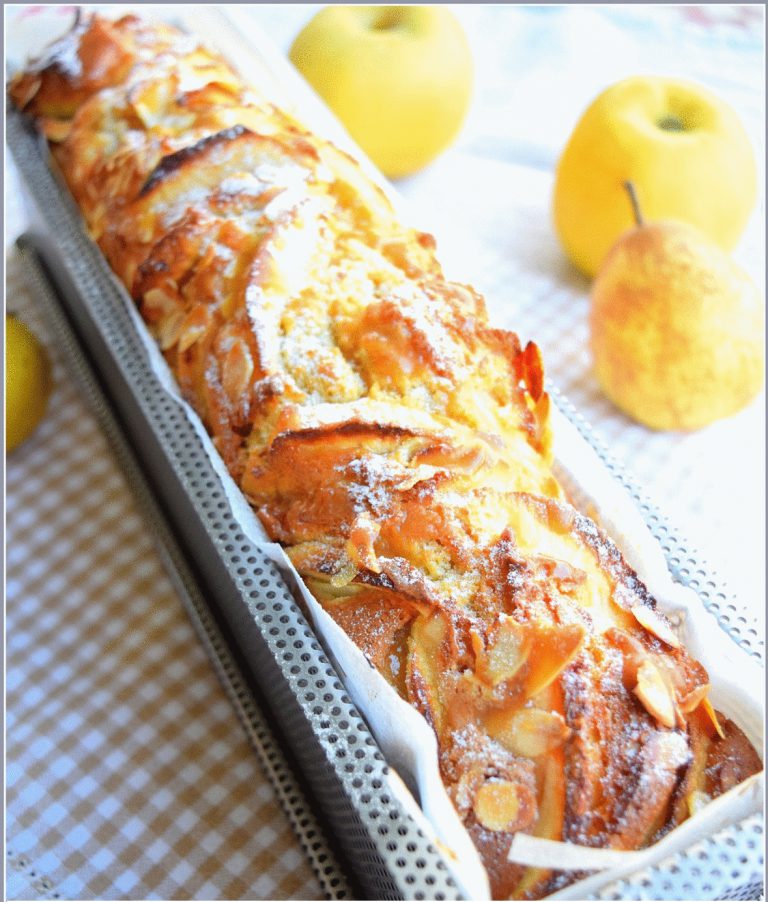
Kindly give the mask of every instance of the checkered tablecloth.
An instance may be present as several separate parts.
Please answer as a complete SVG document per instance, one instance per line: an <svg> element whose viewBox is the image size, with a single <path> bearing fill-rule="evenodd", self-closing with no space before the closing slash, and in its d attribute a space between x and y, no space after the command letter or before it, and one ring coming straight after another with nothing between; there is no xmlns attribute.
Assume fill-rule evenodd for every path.
<svg viewBox="0 0 768 902"><path fill-rule="evenodd" d="M187 898L319 898L318 885L146 535L127 487L94 421L69 381L49 343L56 385L47 416L37 433L7 460L7 894L9 898ZM756 136L764 125L764 92L748 90L756 59L753 33L743 28L735 11L722 41L693 19L682 32L662 9L641 22L632 11L533 11L511 8L470 13L467 22L478 63L476 106L458 146L400 188L435 230L448 270L486 292L494 321L539 341L551 376L596 428L599 435L731 583L754 616L762 617L764 593L764 400L738 416L690 436L654 434L629 422L603 398L591 374L585 347L588 287L564 262L549 225L552 148L561 139L563 107L575 114L592 93L580 65L587 36L606 45L605 68L597 72L597 55L588 78L606 83L642 58L638 41L653 49L654 69L662 67L664 46L676 51L678 71L691 61L695 78L717 71L728 74L722 85ZM8 305L46 339L45 325L24 282L14 251L8 257ZM300 7L252 8L253 19L284 44L311 12ZM558 99L557 64L572 73L568 89L536 140L534 84ZM738 254L759 279L763 270L764 206L758 210ZM7 190L9 238L24 226L17 186ZM501 140L521 122L515 143Z"/></svg>
<svg viewBox="0 0 768 902"><path fill-rule="evenodd" d="M7 459L7 894L9 898L85 899L102 898L159 899L319 898L322 893L161 564L122 476L95 421L65 373L23 277L20 260L12 251L7 260L8 308L28 322L47 345L52 359L55 386L46 418L34 436Z"/></svg>

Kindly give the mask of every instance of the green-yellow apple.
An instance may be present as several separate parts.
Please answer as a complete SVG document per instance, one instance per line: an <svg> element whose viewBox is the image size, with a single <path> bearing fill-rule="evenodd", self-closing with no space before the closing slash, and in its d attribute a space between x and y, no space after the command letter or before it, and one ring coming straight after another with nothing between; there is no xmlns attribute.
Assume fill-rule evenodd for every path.
<svg viewBox="0 0 768 902"><path fill-rule="evenodd" d="M6 451L10 452L32 434L45 413L52 385L49 359L45 349L29 328L14 316L7 314L5 319L6 331L6 374L5 378L6 400Z"/></svg>
<svg viewBox="0 0 768 902"><path fill-rule="evenodd" d="M616 239L632 225L631 213L622 184L630 179L635 185L648 221L670 219L691 224L727 252L735 248L753 208L756 196L755 162L750 142L737 115L730 106L699 85L665 77L633 77L611 86L594 101L580 119L558 164L554 192L554 223L568 257L588 276L594 275Z"/></svg>
<svg viewBox="0 0 768 902"><path fill-rule="evenodd" d="M341 120L354 139L385 174L394 178L410 174L426 165L452 142L460 128L470 101L473 68L469 46L461 25L450 11L440 6L329 6L318 12L297 37L289 53L294 64Z"/></svg>
<svg viewBox="0 0 768 902"><path fill-rule="evenodd" d="M662 430L692 430L737 412L756 396L762 384L764 367L764 301L754 282L731 258L694 227L669 221L645 224L640 223L615 242L593 283L590 316L591 347L596 375L607 395L628 415L651 428Z"/></svg>

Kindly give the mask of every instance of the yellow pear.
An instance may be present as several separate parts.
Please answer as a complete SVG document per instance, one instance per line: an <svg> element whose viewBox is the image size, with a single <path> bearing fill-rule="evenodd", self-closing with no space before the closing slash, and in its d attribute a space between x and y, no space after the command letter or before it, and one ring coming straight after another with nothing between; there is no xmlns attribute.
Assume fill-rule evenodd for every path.
<svg viewBox="0 0 768 902"><path fill-rule="evenodd" d="M758 394L764 375L764 301L754 282L731 258L694 227L676 222L643 223L632 192L638 224L619 238L606 258L593 285L590 318L591 347L596 375L609 398L623 411L641 423L658 430L693 430L739 411Z"/></svg>

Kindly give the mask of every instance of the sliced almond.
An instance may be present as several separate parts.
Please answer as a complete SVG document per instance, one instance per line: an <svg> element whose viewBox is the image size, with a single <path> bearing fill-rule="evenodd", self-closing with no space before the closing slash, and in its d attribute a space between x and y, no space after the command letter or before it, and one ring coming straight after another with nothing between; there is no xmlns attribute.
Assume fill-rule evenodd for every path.
<svg viewBox="0 0 768 902"><path fill-rule="evenodd" d="M205 305L198 305L186 316L182 325L181 332L178 343L178 349L179 353L183 353L191 347L204 336L210 325L211 317L209 310Z"/></svg>
<svg viewBox="0 0 768 902"><path fill-rule="evenodd" d="M396 485L397 490L403 492L408 491L420 482L424 482L434 477L439 470L433 466L419 465L408 470L406 475Z"/></svg>
<svg viewBox="0 0 768 902"><path fill-rule="evenodd" d="M483 782L483 773L481 768L469 767L461 774L459 779L450 789L451 799L463 820L473 809L473 803L479 787Z"/></svg>
<svg viewBox="0 0 768 902"><path fill-rule="evenodd" d="M493 687L515 676L528 659L530 648L528 632L522 625L508 617L503 617L492 634L488 638L486 647L482 649L482 643L473 641L477 656L476 673L479 679Z"/></svg>
<svg viewBox="0 0 768 902"><path fill-rule="evenodd" d="M527 786L502 779L491 779L482 785L475 796L473 807L476 818L481 825L490 831L514 831L527 828L537 816L537 805L534 793Z"/></svg>
<svg viewBox="0 0 768 902"><path fill-rule="evenodd" d="M710 701L709 698L705 698L702 703L702 706L706 712L715 728L716 731L721 739L725 739L725 734L719 721L717 714Z"/></svg>
<svg viewBox="0 0 768 902"><path fill-rule="evenodd" d="M73 120L62 120L49 118L42 120L41 126L46 138L53 143L61 143L67 138L72 128Z"/></svg>
<svg viewBox="0 0 768 902"><path fill-rule="evenodd" d="M155 321L166 315L179 311L181 304L178 294L160 287L156 287L145 292L143 296L143 304L144 312L149 315L150 320Z"/></svg>
<svg viewBox="0 0 768 902"><path fill-rule="evenodd" d="M230 400L235 403L241 399L247 388L254 370L254 365L250 352L244 342L235 339L225 358L222 368L222 385Z"/></svg>
<svg viewBox="0 0 768 902"><path fill-rule="evenodd" d="M39 74L30 73L14 79L10 87L9 92L16 106L22 110L32 101L40 89L43 79Z"/></svg>
<svg viewBox="0 0 768 902"><path fill-rule="evenodd" d="M656 610L646 605L638 605L632 608L632 613L638 622L646 629L662 641L671 647L676 649L681 647L680 641L673 631L671 626L666 617Z"/></svg>
<svg viewBox="0 0 768 902"><path fill-rule="evenodd" d="M128 103L145 128L150 129L162 123L165 117L168 105L176 88L176 79L173 75L170 80L158 80L139 82L128 93Z"/></svg>
<svg viewBox="0 0 768 902"><path fill-rule="evenodd" d="M707 682L696 687L684 696L678 699L678 706L683 714L688 714L693 712L707 697L710 687Z"/></svg>
<svg viewBox="0 0 768 902"><path fill-rule="evenodd" d="M519 817L521 805L516 784L506 781L497 780L485 783L479 790L475 798L473 807L478 822L487 829L493 831L505 831L514 829Z"/></svg>
<svg viewBox="0 0 768 902"><path fill-rule="evenodd" d="M236 94L241 86L230 69L217 61L213 62L207 53L196 50L180 60L176 68L178 80L178 90L183 93L193 92L214 85L220 88L229 88Z"/></svg>
<svg viewBox="0 0 768 902"><path fill-rule="evenodd" d="M538 401L543 396L544 371L541 353L537 345L529 341L522 353L515 362L519 374L534 402Z"/></svg>
<svg viewBox="0 0 768 902"><path fill-rule="evenodd" d="M645 708L661 725L671 729L675 726L677 722L675 701L671 691L658 668L650 660L646 659L640 665L637 672L637 684L633 691Z"/></svg>
<svg viewBox="0 0 768 902"><path fill-rule="evenodd" d="M181 331L181 327L184 319L184 314L183 310L180 310L167 316L161 324L158 331L158 338L161 350L166 351L171 349L177 342Z"/></svg>
<svg viewBox="0 0 768 902"><path fill-rule="evenodd" d="M584 627L579 624L568 624L552 628L548 627L537 629L533 638L530 654L530 666L526 684L526 695L530 698L536 695L556 680L580 652L586 633Z"/></svg>
<svg viewBox="0 0 768 902"><path fill-rule="evenodd" d="M439 736L441 734L444 712L440 694L443 663L442 645L449 629L443 614L435 612L430 615L421 615L413 622L408 642L408 656L406 672L406 682L409 700L424 714Z"/></svg>
<svg viewBox="0 0 768 902"><path fill-rule="evenodd" d="M570 736L571 732L564 719L559 713L535 708L522 708L514 713L501 730L493 730L492 735L515 755L532 758L538 757L549 753L560 746ZM489 724L489 729L494 725Z"/></svg>
<svg viewBox="0 0 768 902"><path fill-rule="evenodd" d="M551 575L556 580L567 585L576 586L583 585L587 579L587 575L585 571L572 565L568 562L556 559L551 559L553 560Z"/></svg>

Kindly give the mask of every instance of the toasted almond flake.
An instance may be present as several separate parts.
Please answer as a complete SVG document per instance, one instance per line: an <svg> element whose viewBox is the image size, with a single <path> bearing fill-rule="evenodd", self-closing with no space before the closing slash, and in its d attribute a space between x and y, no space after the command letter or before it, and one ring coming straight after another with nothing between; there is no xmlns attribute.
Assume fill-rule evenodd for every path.
<svg viewBox="0 0 768 902"><path fill-rule="evenodd" d="M687 714L692 712L706 699L710 687L708 682L696 687L684 696L678 699L678 705L682 713Z"/></svg>
<svg viewBox="0 0 768 902"><path fill-rule="evenodd" d="M441 683L440 676L445 659L444 646L448 630L448 624L442 612L435 610L430 614L418 616L412 624L408 644L409 651L406 678L409 694L414 693L419 699L426 717L430 720L437 734L441 734L445 710L440 694Z"/></svg>
<svg viewBox="0 0 768 902"><path fill-rule="evenodd" d="M476 472L487 460L487 454L481 445L468 446L462 445L455 447L439 444L419 451L416 457L418 462L438 469L444 468L449 469L453 472L460 470L470 474Z"/></svg>
<svg viewBox="0 0 768 902"><path fill-rule="evenodd" d="M515 712L505 725L504 729L494 732L494 738L498 740L514 754L532 758L547 754L560 746L572 733L560 713L534 708L523 708Z"/></svg>
<svg viewBox="0 0 768 902"><path fill-rule="evenodd" d="M508 781L495 780L486 783L478 790L473 806L476 818L481 825L490 831L503 831L513 829L518 821L521 806L517 785Z"/></svg>
<svg viewBox="0 0 768 902"><path fill-rule="evenodd" d="M502 682L512 678L520 669L527 659L529 651L526 637L519 624L510 618L505 618L499 625L495 633L490 640L490 645L478 662L477 675L491 686L497 686Z"/></svg>
<svg viewBox="0 0 768 902"><path fill-rule="evenodd" d="M530 653L530 665L526 680L526 696L531 699L554 682L578 655L583 644L586 634L584 625L573 623L538 629L534 636Z"/></svg>
<svg viewBox="0 0 768 902"><path fill-rule="evenodd" d="M22 110L29 104L38 92L42 84L42 79L39 75L32 77L25 77L18 81L13 88L14 95L14 101L17 107Z"/></svg>
<svg viewBox="0 0 768 902"><path fill-rule="evenodd" d="M61 120L49 118L42 121L42 129L47 139L54 143L61 143L67 138L72 128L72 120Z"/></svg>
<svg viewBox="0 0 768 902"><path fill-rule="evenodd" d="M250 352L244 342L236 340L232 345L226 356L222 368L222 385L230 400L234 403L240 400L247 388L254 370L253 361Z"/></svg>
<svg viewBox="0 0 768 902"><path fill-rule="evenodd" d="M720 738L725 739L725 734L720 724L717 714L710 701L709 698L705 698L702 703L704 708L711 720Z"/></svg>
<svg viewBox="0 0 768 902"><path fill-rule="evenodd" d="M143 296L143 305L146 312L152 314L166 315L178 311L181 305L178 295L170 293L162 288L157 287L146 291ZM155 316L150 316L152 320L160 317Z"/></svg>
<svg viewBox="0 0 768 902"><path fill-rule="evenodd" d="M667 618L659 612L648 606L644 605L638 605L632 608L632 612L638 622L646 629L658 638L673 648L681 648L681 642L675 634Z"/></svg>
<svg viewBox="0 0 768 902"><path fill-rule="evenodd" d="M645 708L661 725L671 729L676 725L677 721L675 704L672 694L659 669L650 660L646 660L641 663L637 673L637 683L634 692Z"/></svg>
<svg viewBox="0 0 768 902"><path fill-rule="evenodd" d="M167 108L172 96L172 92L176 87L176 80L173 75L170 80L155 80L147 82L141 82L131 89L128 94L128 104L142 123L148 130L163 123L168 114Z"/></svg>
<svg viewBox="0 0 768 902"><path fill-rule="evenodd" d="M203 306L198 306L188 314L183 322L178 344L178 349L179 353L183 353L195 344L198 340L204 336L210 324L210 314L207 308Z"/></svg>
<svg viewBox="0 0 768 902"><path fill-rule="evenodd" d="M408 474L400 481L395 486L398 491L404 492L409 490L419 483L431 479L439 470L435 467L424 465L418 465L408 471Z"/></svg>
<svg viewBox="0 0 768 902"><path fill-rule="evenodd" d="M158 338L162 351L170 350L177 342L181 331L181 327L184 319L184 314L182 310L178 311L167 316L160 326L158 333Z"/></svg>

